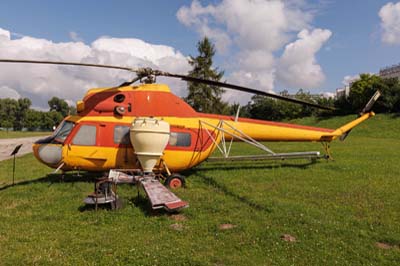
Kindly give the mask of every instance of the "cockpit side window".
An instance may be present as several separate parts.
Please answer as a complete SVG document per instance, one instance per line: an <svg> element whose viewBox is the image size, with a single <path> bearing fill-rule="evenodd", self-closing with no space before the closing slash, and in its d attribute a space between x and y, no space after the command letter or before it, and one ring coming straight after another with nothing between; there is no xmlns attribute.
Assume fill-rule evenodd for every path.
<svg viewBox="0 0 400 266"><path fill-rule="evenodd" d="M124 145L130 144L130 127L128 126L117 125L114 129L114 143L117 144L126 144Z"/></svg>
<svg viewBox="0 0 400 266"><path fill-rule="evenodd" d="M69 121L63 121L62 123L56 130L53 134L54 138L57 142L59 142L63 143L73 128L75 124L73 122Z"/></svg>
<svg viewBox="0 0 400 266"><path fill-rule="evenodd" d="M170 133L169 144L170 146L185 147L190 147L191 145L191 135L190 133L176 132L172 132Z"/></svg>
<svg viewBox="0 0 400 266"><path fill-rule="evenodd" d="M96 126L92 125L82 125L78 130L78 131L74 137L72 143L72 144L86 146L92 146L96 145Z"/></svg>

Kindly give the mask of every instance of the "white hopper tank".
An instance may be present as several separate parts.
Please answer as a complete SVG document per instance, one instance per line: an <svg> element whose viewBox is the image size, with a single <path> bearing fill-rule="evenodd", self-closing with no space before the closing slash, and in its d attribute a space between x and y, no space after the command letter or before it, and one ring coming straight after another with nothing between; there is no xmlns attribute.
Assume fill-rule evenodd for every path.
<svg viewBox="0 0 400 266"><path fill-rule="evenodd" d="M134 120L131 127L130 132L130 139L136 154L138 158L145 173L151 173L155 165L162 155L165 148L168 142L170 134L170 125L166 121L153 118L149 117L139 117Z"/></svg>

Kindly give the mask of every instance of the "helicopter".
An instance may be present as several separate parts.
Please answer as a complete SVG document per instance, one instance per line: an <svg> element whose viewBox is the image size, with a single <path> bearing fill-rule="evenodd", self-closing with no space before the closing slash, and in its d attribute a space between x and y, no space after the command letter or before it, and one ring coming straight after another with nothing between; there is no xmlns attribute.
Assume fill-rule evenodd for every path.
<svg viewBox="0 0 400 266"><path fill-rule="evenodd" d="M180 172L191 168L207 160L217 148L223 153L222 159L243 160L244 156L232 157L229 153L233 140L243 141L266 152L261 158L268 159L303 158L320 158L319 152L276 153L260 142L265 141L292 141L321 142L325 147L326 157L330 157L329 143L338 138L345 139L353 128L374 115L371 108L380 95L378 90L356 119L336 129L322 128L239 117L239 109L236 116L230 116L197 112L181 98L173 94L167 85L155 83L157 76L176 78L189 82L196 82L269 97L290 102L327 110L332 108L301 100L233 84L166 72L149 68L132 68L120 66L67 62L6 59L0 59L1 63L22 63L63 65L118 69L135 73L135 78L115 87L90 89L76 105L77 115L66 116L51 136L39 140L33 144L33 155L41 162L50 167L64 172L74 170L97 171L107 171L111 169L141 169L141 163L129 138L131 125L136 118L162 120L170 126L168 142L154 168L166 179L165 184L172 188L179 188L186 182ZM142 82L135 85L138 80Z"/></svg>

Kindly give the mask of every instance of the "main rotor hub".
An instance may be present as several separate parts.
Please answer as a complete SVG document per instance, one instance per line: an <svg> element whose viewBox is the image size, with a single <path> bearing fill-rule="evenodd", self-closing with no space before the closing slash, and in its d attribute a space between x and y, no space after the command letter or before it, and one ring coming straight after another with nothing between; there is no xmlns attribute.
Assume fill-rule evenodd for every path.
<svg viewBox="0 0 400 266"><path fill-rule="evenodd" d="M140 82L146 84L152 84L156 83L156 76L154 75L149 75L145 77L140 79Z"/></svg>
<svg viewBox="0 0 400 266"><path fill-rule="evenodd" d="M150 68L139 68L136 72L137 76L140 80L141 83L150 84L152 84L156 82L156 78L157 72Z"/></svg>

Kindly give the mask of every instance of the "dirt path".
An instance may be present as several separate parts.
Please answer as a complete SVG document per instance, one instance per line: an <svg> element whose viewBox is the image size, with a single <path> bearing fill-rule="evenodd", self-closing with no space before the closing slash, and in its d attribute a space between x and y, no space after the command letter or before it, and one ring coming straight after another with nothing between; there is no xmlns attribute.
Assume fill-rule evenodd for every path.
<svg viewBox="0 0 400 266"><path fill-rule="evenodd" d="M44 136L37 136L35 137L20 138L8 139L0 139L0 161L1 161L12 158L10 155L16 146L20 144L23 144L18 153L17 156L21 156L25 154L33 152L32 151L32 145L36 140L46 137Z"/></svg>

